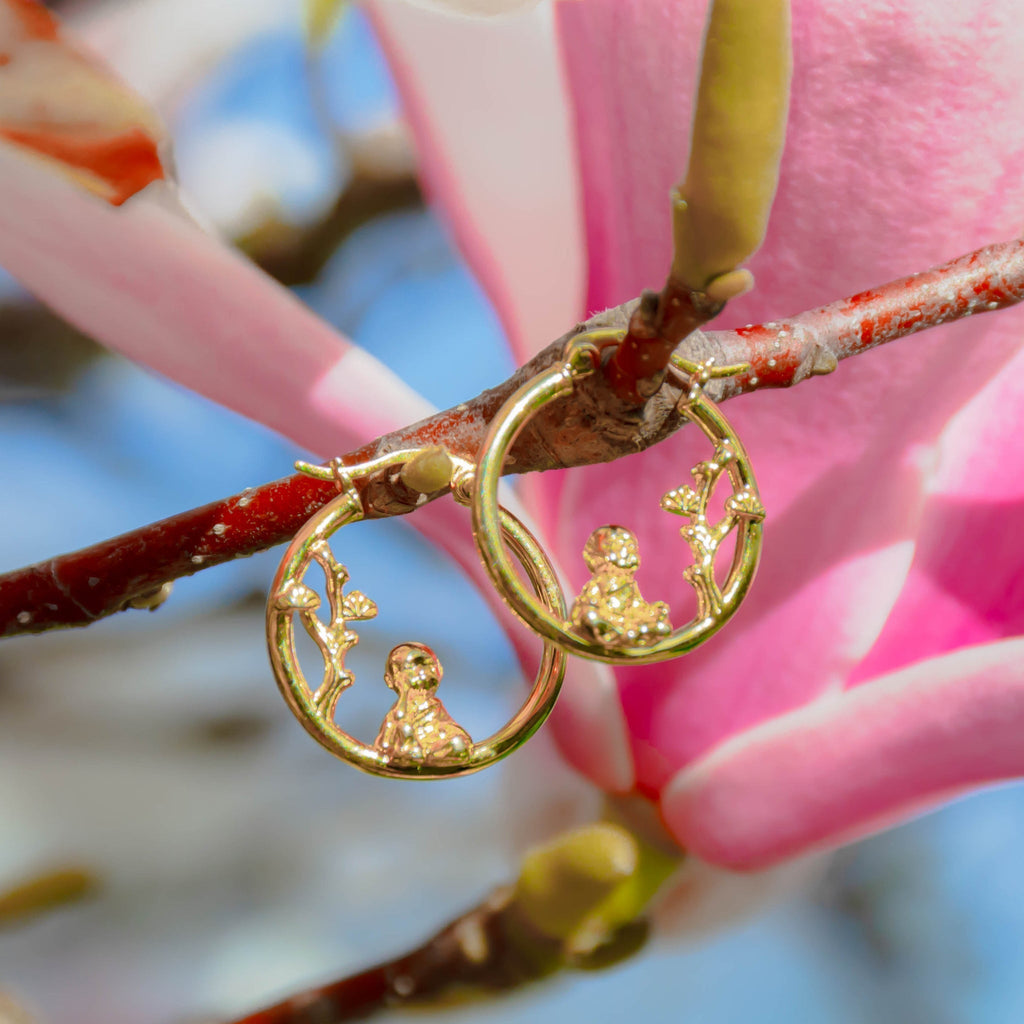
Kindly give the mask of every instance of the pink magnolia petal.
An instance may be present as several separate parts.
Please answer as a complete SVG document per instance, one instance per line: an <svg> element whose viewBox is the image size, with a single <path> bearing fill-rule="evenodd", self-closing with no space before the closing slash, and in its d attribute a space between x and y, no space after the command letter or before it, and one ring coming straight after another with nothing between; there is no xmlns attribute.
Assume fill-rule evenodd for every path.
<svg viewBox="0 0 1024 1024"><path fill-rule="evenodd" d="M920 476L912 466L889 461L877 471L874 465L851 467L842 474L852 493L869 493L887 512L886 517L865 516L862 504L836 505L827 495L834 478L826 477L788 513L781 499L773 505L771 487L765 494L767 508L783 510L766 531L763 567L746 602L724 632L685 658L657 666L621 669L618 674L641 788L652 795L680 768L705 753L725 737L798 706L829 690L838 690L878 634L904 580L913 551L912 537L920 505ZM674 529L667 538L650 524L659 510L652 502L646 515L639 509L620 517L613 507L611 516L635 529L652 564L644 590L646 597L670 600L674 624L681 625L693 614L693 602L679 576L691 556ZM668 470L661 479L674 483Z"/></svg>
<svg viewBox="0 0 1024 1024"><path fill-rule="evenodd" d="M1024 532L1019 528L1024 512L1024 450L1020 444L1024 406L1024 357L1021 353L949 421L939 441L939 457L922 523L917 553L908 580L879 639L850 681L852 686L913 662L963 647L1024 633Z"/></svg>
<svg viewBox="0 0 1024 1024"><path fill-rule="evenodd" d="M1022 113L1024 106L1024 29L1015 0L874 0L854 6L811 1L793 6L794 72L786 148L766 245L750 263L759 287L730 306L722 322L739 323L799 311L926 267L1000 237L1021 221ZM592 0L555 5L560 44L574 106L590 260L587 308L601 310L663 283L671 251L668 193L684 170L706 0L654 5L643 0Z"/></svg>
<svg viewBox="0 0 1024 1024"><path fill-rule="evenodd" d="M797 706L829 688L840 688L876 639L905 581L922 512L931 449L947 414L978 382L946 371L957 350L970 343L995 358L1018 343L1020 314L1015 311L1004 321L992 317L985 333L977 323L956 326L889 352L874 353L795 393L757 395L725 409L750 451L768 513L761 571L743 608L723 634L679 663L619 672L641 787L655 793L668 776L733 732ZM686 481L686 468L707 453L706 442L693 436L673 441L628 462L575 472L561 499L563 531L556 546L578 585L580 578L579 552L590 530L603 522L620 522L637 532L645 562L639 578L646 598L668 600L680 625L691 615L692 601L680 576L690 557L678 534L679 521L657 509L659 494ZM906 382L898 399L886 397L892 378Z"/></svg>
<svg viewBox="0 0 1024 1024"><path fill-rule="evenodd" d="M905 578L920 518L933 448L947 420L1015 353L1024 334L1024 315L1018 311L950 327L866 356L788 394L760 394L729 405L725 411L750 449L768 512L762 570L747 604L725 634L680 664L620 672L641 788L654 793L669 775L732 733L840 686L877 636ZM751 264L760 287L729 308L730 319L766 320L840 297L1017 231L1024 218L1024 29L1012 3L960 5L878 0L854 12L821 4L798 5L794 15L795 69L789 136L779 192L766 244ZM604 306L661 283L669 259L667 191L685 164L680 112L689 105L693 84L666 57L667 39L690 47L698 4L655 5L594 0L557 7L562 44L576 109L591 261L588 306ZM592 527L615 520L637 529L647 563L641 581L646 597L684 606L679 575L686 561L673 521L656 510L659 493L682 483L699 441L679 439L636 460L576 473L561 494L556 483L538 482L544 501L559 501L564 529L557 547L570 566ZM951 372L966 350L974 361L971 374ZM976 154L988 154L979 179Z"/></svg>
<svg viewBox="0 0 1024 1024"><path fill-rule="evenodd" d="M155 115L145 104L96 61L76 47L61 30L55 18L37 0L0 0L0 138L44 156L50 165L114 204L119 204L151 182L165 177L159 151L165 135Z"/></svg>
<svg viewBox="0 0 1024 1024"><path fill-rule="evenodd" d="M551 718L551 726L562 754L571 765L607 792L624 793L633 790L636 780L632 748L614 671L605 664L574 658L569 659L563 690Z"/></svg>
<svg viewBox="0 0 1024 1024"><path fill-rule="evenodd" d="M639 0L588 0L584 3L560 3L555 6L558 37L572 98L589 260L585 309L596 312L639 295L643 288L661 288L671 259L669 191L681 178L685 167L706 5L702 0L660 4Z"/></svg>
<svg viewBox="0 0 1024 1024"><path fill-rule="evenodd" d="M49 170L41 161L0 144L0 263L32 292L85 332L129 357L285 435L309 450L332 455L428 414L430 405L374 358L357 349L262 272L162 204L143 195L118 208L110 207Z"/></svg>
<svg viewBox="0 0 1024 1024"><path fill-rule="evenodd" d="M663 819L681 844L706 860L736 870L757 870L808 851L850 841L970 786L1024 775L1024 640L1019 638L959 651L909 668L840 695L828 697L727 741L707 757L679 773L663 791Z"/></svg>
<svg viewBox="0 0 1024 1024"><path fill-rule="evenodd" d="M585 265L569 116L548 4L495 20L457 18L395 2L377 1L368 8L398 83L416 139L426 184L449 218L457 240L497 308L518 359L522 361L569 328L582 314Z"/></svg>

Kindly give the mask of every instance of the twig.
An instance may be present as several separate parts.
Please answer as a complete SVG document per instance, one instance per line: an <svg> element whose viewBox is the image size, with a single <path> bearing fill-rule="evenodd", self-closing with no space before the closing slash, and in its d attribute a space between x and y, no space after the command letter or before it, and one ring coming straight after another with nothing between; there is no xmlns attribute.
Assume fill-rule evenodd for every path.
<svg viewBox="0 0 1024 1024"><path fill-rule="evenodd" d="M760 388L790 387L811 375L830 373L839 361L897 339L970 316L1006 308L1024 300L1024 240L1016 239L981 249L926 271L786 319L727 332L749 351L750 373L725 381L720 399ZM733 343L725 346L734 352Z"/></svg>
<svg viewBox="0 0 1024 1024"><path fill-rule="evenodd" d="M519 909L510 888L498 889L487 901L453 921L412 952L328 984L310 989L229 1024L335 1024L367 1018L378 1012L400 1006L424 1007L454 995L461 1002L519 988L565 969L593 970L610 966L636 953L647 941L649 926L643 917L628 923L587 954L572 954L565 943L540 931Z"/></svg>
<svg viewBox="0 0 1024 1024"><path fill-rule="evenodd" d="M458 918L412 952L326 985L307 990L231 1024L340 1024L345 1021L364 1019L380 1010L436 996L442 989L461 983L492 991L514 987L529 978L529 963L515 953L506 935L505 918L508 897L505 893ZM554 952L558 942L549 940Z"/></svg>
<svg viewBox="0 0 1024 1024"><path fill-rule="evenodd" d="M790 0L714 0L708 7L686 174L672 192L673 259L662 293L646 292L631 321L628 334L608 365L609 381L618 398L640 404L660 386L672 352L684 338L717 315L727 301L752 287L754 277L742 267L763 242L774 198L785 141L792 66Z"/></svg>
<svg viewBox="0 0 1024 1024"><path fill-rule="evenodd" d="M169 581L284 542L318 509L335 495L334 485L296 475L181 514L102 543L0 576L0 637L88 624L156 594ZM838 361L901 337L963 317L1004 308L1024 299L1024 241L1015 240L987 247L930 270L781 321L729 331L690 334L679 350L693 359L714 356L720 364L750 362L752 371L707 387L716 401L765 387L787 387L836 368ZM659 443L684 422L673 412L678 390L668 381L640 407L617 396L604 374L594 374L563 403L553 403L530 423L513 449L507 471L518 473L610 461ZM349 463L401 447L442 444L454 454L474 460L488 424L509 394L522 382L558 360L568 336L596 325L625 328L638 304L637 300L599 315L546 348L502 385L454 408L380 438L346 457ZM368 483L382 516L413 512L417 496L379 479Z"/></svg>
<svg viewBox="0 0 1024 1024"><path fill-rule="evenodd" d="M661 386L671 355L685 338L715 317L724 307L725 303L713 300L703 292L694 291L670 277L661 294L645 291L630 320L627 334L606 366L606 375L612 391L622 401L640 405Z"/></svg>
<svg viewBox="0 0 1024 1024"><path fill-rule="evenodd" d="M262 224L235 243L259 266L281 283L291 286L308 283L316 279L323 267L348 237L361 226L384 214L421 207L423 202L421 190L412 171L389 174L357 168L355 174L323 217L314 223L297 227L272 220Z"/></svg>
<svg viewBox="0 0 1024 1024"><path fill-rule="evenodd" d="M56 394L70 390L86 367L104 351L98 345L52 312L30 300L16 300L0 305L0 396L7 400Z"/></svg>
<svg viewBox="0 0 1024 1024"><path fill-rule="evenodd" d="M401 1005L423 1006L454 998L462 1001L520 987L566 969L594 970L609 967L637 953L647 940L649 910L665 882L674 875L681 861L678 849L669 850L625 824L607 819L559 834L525 853L516 882L498 889L474 909L459 916L414 951L329 984L307 990L233 1024L332 1024L365 1018L378 1011Z"/></svg>

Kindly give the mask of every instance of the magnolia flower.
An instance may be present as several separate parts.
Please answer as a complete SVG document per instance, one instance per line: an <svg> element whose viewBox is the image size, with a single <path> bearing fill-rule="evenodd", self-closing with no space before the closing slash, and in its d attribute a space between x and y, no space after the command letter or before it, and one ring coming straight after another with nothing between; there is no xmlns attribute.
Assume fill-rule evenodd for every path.
<svg viewBox="0 0 1024 1024"><path fill-rule="evenodd" d="M726 410L752 453L769 517L760 579L725 635L679 662L616 671L614 688L569 687L554 722L569 760L609 790L638 790L659 803L664 822L682 846L719 865L752 870L868 832L974 783L1018 774L1024 765L1018 730L1024 705L1015 578L1012 415L1021 319L1016 310L1004 319L952 326L872 355L789 395L761 394ZM685 160L687 129L704 5L593 2L556 4L506 25L457 22L381 4L376 19L410 109L432 191L448 209L458 236L494 295L518 355L523 358L570 322L661 283L671 252L665 199ZM1018 231L1024 219L1019 184L1024 166L1024 135L1018 130L1024 36L1010 5L877 2L850 8L795 4L793 89L787 147L767 241L750 265L759 287L727 309L722 326L770 320L835 299ZM674 485L685 461L679 440L625 462L531 480L534 505L563 564L572 565L595 522L620 521L637 532L648 558L644 594L667 594L679 573L673 524L635 496Z"/></svg>
<svg viewBox="0 0 1024 1024"><path fill-rule="evenodd" d="M761 572L749 599L723 635L679 662L622 671L575 661L552 722L567 759L605 790L648 797L681 847L723 867L751 871L864 834L967 787L1024 772L1021 601L1013 583L1022 552L1012 515L1022 495L1011 468L1022 315L1016 310L898 342L790 393L749 396L727 410L754 461L769 517ZM705 4L599 0L540 4L495 20L474 20L382 0L369 7L402 92L428 186L497 308L519 362L587 315L661 284L671 256L667 193L683 169ZM794 17L795 66L788 141L767 241L751 263L757 290L729 305L722 326L769 320L815 306L1013 234L1024 221L1024 30L1012 3L873 0L856 5L797 4ZM0 108L0 264L59 312L113 348L327 456L426 414L430 409L409 386L313 316L296 299L195 227L158 180L116 209L83 186L82 174L28 148L16 131L121 131L123 120L64 102L40 115L34 106ZM551 552L570 569L594 525L622 521L638 535L645 561L644 592L654 598L681 591L676 526L658 513L657 498L685 477L691 442L682 437L628 461L525 480L526 498ZM0 1L0 98L9 83L34 89L29 54L45 45L67 51L55 29L30 30L45 15L27 0ZM441 514L414 517L469 567L476 563L467 537L437 528ZM136 119L156 146L160 128ZM46 81L46 96L58 96L56 71Z"/></svg>

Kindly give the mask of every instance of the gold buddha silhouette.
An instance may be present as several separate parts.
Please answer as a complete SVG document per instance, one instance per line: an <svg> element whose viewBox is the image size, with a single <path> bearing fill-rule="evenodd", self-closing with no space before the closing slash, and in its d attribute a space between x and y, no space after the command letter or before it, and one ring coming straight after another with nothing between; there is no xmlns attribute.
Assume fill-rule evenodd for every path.
<svg viewBox="0 0 1024 1024"><path fill-rule="evenodd" d="M427 646L415 643L406 643L395 647L389 654L384 680L399 697L385 717L374 746L392 760L402 762L426 762L440 760L461 759L469 754L472 744L469 734L450 717L439 698L434 693L443 675L443 670L434 652Z"/></svg>
<svg viewBox="0 0 1024 1024"><path fill-rule="evenodd" d="M614 648L651 645L672 632L668 605L663 602L648 603L643 598L634 577L640 563L637 540L631 530L615 525L607 525L594 530L584 547L583 556L592 576L574 602L570 619L573 629L582 635L592 637L605 647Z"/></svg>

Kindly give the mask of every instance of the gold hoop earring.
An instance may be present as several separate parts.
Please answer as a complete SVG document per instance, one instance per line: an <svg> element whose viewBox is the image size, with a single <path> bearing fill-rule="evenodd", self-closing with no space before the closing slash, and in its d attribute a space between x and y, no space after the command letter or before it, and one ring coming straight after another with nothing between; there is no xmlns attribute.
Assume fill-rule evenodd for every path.
<svg viewBox="0 0 1024 1024"><path fill-rule="evenodd" d="M359 640L350 624L376 617L377 605L359 590L343 591L350 574L331 552L328 539L344 526L363 518L370 512L354 483L362 477L409 462L428 448L390 453L352 467L336 461L328 468L296 463L297 469L322 479L337 479L341 493L307 521L286 550L273 582L267 604L266 629L271 662L282 695L304 728L332 754L364 771L380 776L425 779L463 775L484 769L522 746L540 728L555 703L565 673L565 653L546 641L534 685L522 707L503 728L478 743L448 714L435 692L444 671L432 649L420 643L401 643L390 652L383 679L397 697L372 744L362 743L335 724L339 696L354 683L354 673L344 665L345 655ZM513 514L499 508L499 531L522 565L541 607L555 617L565 617L564 601L552 567L535 538ZM299 618L324 658L324 675L315 690L305 678L295 651L295 618ZM314 564L323 569L329 608L328 622L317 616L321 598L303 579ZM467 482L473 466L450 457L454 470L453 494L465 504L469 501Z"/></svg>
<svg viewBox="0 0 1024 1024"><path fill-rule="evenodd" d="M730 425L702 389L710 379L744 373L748 366L715 367L711 361L697 364L673 355L671 370L684 387L676 411L698 425L714 446L714 456L691 468L695 486L681 485L665 494L660 507L689 521L680 531L694 558L683 574L697 594L697 614L686 626L673 630L665 602L646 603L633 577L640 561L635 536L623 526L604 526L593 532L583 552L592 576L576 599L568 619L539 604L521 585L502 543L498 516L497 487L507 453L529 419L547 404L571 393L578 382L598 370L602 350L622 338L624 331L603 331L579 336L568 343L562 363L534 377L511 396L493 420L481 450L473 496L473 532L481 558L498 591L525 624L549 642L572 654L611 663L651 664L680 656L709 639L732 617L749 589L760 558L764 511L747 453ZM708 508L712 493L721 478L727 475L733 486L722 521L709 522ZM720 587L715 576L715 557L724 539L736 529L734 556L725 582Z"/></svg>

